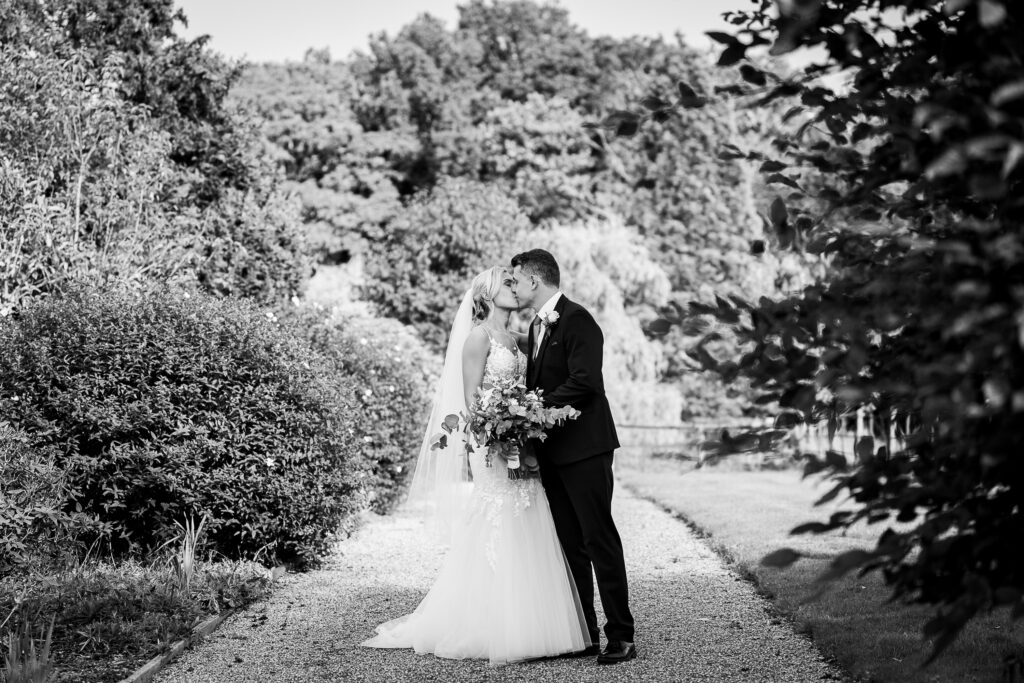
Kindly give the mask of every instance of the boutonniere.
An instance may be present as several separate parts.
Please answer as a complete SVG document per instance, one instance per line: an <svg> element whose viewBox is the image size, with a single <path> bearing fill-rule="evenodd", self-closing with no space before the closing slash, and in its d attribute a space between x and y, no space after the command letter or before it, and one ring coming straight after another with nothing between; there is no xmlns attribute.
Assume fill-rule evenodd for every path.
<svg viewBox="0 0 1024 683"><path fill-rule="evenodd" d="M553 328L557 323L560 317L558 311L552 310L538 315L543 325L549 329Z"/></svg>

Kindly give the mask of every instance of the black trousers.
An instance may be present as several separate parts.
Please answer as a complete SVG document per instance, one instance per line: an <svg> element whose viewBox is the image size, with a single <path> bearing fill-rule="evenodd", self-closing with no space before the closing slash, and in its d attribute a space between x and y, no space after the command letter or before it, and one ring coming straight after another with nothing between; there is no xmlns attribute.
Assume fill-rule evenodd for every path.
<svg viewBox="0 0 1024 683"><path fill-rule="evenodd" d="M562 467L546 463L541 468L541 477L552 512L555 526L577 588L592 641L597 644L599 633L594 605L594 573L597 578L597 587L606 617L605 634L609 641L634 641L634 622L628 606L628 587L621 541L611 514L613 486L612 463L613 453L609 451Z"/></svg>

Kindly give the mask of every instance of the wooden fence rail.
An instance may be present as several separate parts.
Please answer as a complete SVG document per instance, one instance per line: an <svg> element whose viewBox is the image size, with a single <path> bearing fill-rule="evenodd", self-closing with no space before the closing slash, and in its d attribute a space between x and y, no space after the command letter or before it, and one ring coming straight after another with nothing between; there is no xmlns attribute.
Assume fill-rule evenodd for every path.
<svg viewBox="0 0 1024 683"><path fill-rule="evenodd" d="M855 459L855 445L865 436L874 438L876 448L880 445L888 445L894 451L902 450L904 436L909 430L909 425L901 425L904 429L898 430L895 419L881 420L869 410L860 409L840 418L831 437L826 423L800 424L788 430L789 434L781 440L786 449L822 454L829 450L841 453L851 462ZM738 419L726 420L700 419L674 425L618 424L623 447L641 447L651 451L675 451L702 464L707 456L705 443L720 440L724 429L734 435L753 429L773 428L772 418Z"/></svg>

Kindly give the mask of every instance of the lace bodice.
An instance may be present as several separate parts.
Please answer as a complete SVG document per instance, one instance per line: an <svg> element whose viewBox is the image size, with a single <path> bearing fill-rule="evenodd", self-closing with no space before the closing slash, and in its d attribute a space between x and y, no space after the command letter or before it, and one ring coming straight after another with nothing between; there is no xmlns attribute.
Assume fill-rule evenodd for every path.
<svg viewBox="0 0 1024 683"><path fill-rule="evenodd" d="M486 360L483 379L484 383L493 383L499 379L506 379L525 374L526 366L526 355L517 349L513 351L496 341L492 337L490 341L490 349Z"/></svg>

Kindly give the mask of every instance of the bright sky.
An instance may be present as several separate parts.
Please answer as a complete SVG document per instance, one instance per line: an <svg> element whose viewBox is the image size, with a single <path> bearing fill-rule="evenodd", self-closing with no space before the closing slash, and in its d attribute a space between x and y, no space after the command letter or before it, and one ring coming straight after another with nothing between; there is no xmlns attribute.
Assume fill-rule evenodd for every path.
<svg viewBox="0 0 1024 683"><path fill-rule="evenodd" d="M246 59L252 62L301 60L307 48L328 47L334 59L345 58L354 48L366 49L368 35L384 31L392 35L420 14L428 13L444 21L449 28L455 27L458 0L176 0L175 4L183 9L189 21L185 36L210 35L212 48L229 57ZM684 35L688 43L700 49L711 44L703 32L726 27L720 13L733 9L751 9L751 0L562 0L557 3L568 10L571 21L593 35L624 37L632 35L661 36L670 40L677 30Z"/></svg>

